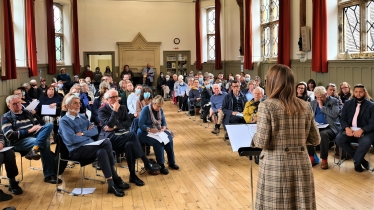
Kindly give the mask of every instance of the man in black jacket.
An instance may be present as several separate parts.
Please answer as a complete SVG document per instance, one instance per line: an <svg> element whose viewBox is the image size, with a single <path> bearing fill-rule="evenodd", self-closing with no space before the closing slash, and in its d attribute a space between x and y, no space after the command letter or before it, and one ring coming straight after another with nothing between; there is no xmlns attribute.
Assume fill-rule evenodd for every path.
<svg viewBox="0 0 374 210"><path fill-rule="evenodd" d="M118 103L119 98L117 90L110 90L104 94L104 98L108 101L105 105L99 109L98 117L102 127L101 132L99 136L100 139L105 138L109 138L112 144L113 150L118 154L125 153L126 158L130 174L129 182L134 183L138 186L143 186L144 182L136 176L135 171L135 162L137 158L141 158L143 160L145 167L148 171L151 170L160 169L160 166L152 164L146 157L135 132L130 132L129 130L132 123L129 116L127 112L127 107Z"/></svg>

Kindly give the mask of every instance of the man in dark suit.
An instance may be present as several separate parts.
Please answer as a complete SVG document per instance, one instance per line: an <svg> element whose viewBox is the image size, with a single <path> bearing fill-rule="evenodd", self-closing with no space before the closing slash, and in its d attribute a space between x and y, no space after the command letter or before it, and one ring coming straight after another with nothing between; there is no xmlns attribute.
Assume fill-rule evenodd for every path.
<svg viewBox="0 0 374 210"><path fill-rule="evenodd" d="M139 141L135 132L130 132L129 130L132 123L127 112L127 107L118 103L119 97L117 90L110 90L104 94L104 98L108 101L99 109L98 116L99 120L102 127L101 132L99 136L100 139L105 138L109 138L112 144L113 150L118 154L125 153L126 158L128 166L130 172L130 176L129 181L136 184L138 186L143 186L144 182L136 176L135 171L135 162L137 158L141 158L143 160L146 170L160 169L160 166L152 164L145 155L142 149ZM129 131L126 133L123 131Z"/></svg>
<svg viewBox="0 0 374 210"><path fill-rule="evenodd" d="M329 141L334 139L338 133L341 129L339 119L338 120L340 110L339 109L339 103L338 99L332 97L327 95L326 90L323 86L319 86L314 89L314 94L316 99L310 102L312 110L314 114L315 121L320 124L328 124L328 127L324 128L320 128L319 131L321 139L320 146L320 156L322 160L321 167L323 169L328 169L328 163L327 161L329 145ZM310 158L312 165L316 165L314 158L314 146L309 145L307 147Z"/></svg>
<svg viewBox="0 0 374 210"><path fill-rule="evenodd" d="M373 143L374 139L374 104L365 98L366 90L363 84L358 84L354 86L354 90L353 99L349 100L344 103L340 120L341 124L342 130L337 136L335 140L337 145L341 147L345 151L353 158L354 162L355 171L360 172L364 171L361 165L368 170L370 169L369 163L363 158ZM356 150L351 146L351 142L358 142L359 145Z"/></svg>

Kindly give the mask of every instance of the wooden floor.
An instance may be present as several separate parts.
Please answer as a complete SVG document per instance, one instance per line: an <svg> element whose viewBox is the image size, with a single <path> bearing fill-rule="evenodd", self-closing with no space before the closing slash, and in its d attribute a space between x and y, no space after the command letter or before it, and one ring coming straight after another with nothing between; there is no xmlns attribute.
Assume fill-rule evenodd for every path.
<svg viewBox="0 0 374 210"><path fill-rule="evenodd" d="M180 167L179 171L170 170L169 175L161 175L153 176L146 174L138 176L147 184L141 188L131 184L131 189L126 191L126 195L122 199L107 193L107 184L84 180L84 187L96 187L94 194L83 196L72 196L66 193L55 193L55 185L44 183L42 171L28 169L29 160L24 159L24 179L20 184L24 191L22 195L15 196L12 200L0 203L0 207L13 206L19 209L41 210L50 209L163 209L251 209L251 194L249 170L249 160L245 157L239 157L223 139L223 132L218 136L211 134L211 124L209 128L200 126L198 121L193 121L183 113L177 112L177 107L167 102L164 108L168 125L175 133L174 144L175 155L177 163ZM352 160L344 162L341 167L334 166L332 157L330 155L329 160L330 169L322 171L318 165L314 167L314 174L318 209L374 209L374 173L366 171L362 173L358 173L353 170L353 164ZM80 186L79 177L79 165L71 169L67 168L62 176L63 186L69 189ZM120 167L119 172L124 181L128 181L129 171ZM253 164L254 189L256 187L258 166ZM87 166L86 175L95 177L95 172L91 166ZM41 166L41 161L32 161L33 166ZM0 186L4 192L8 192L5 186ZM155 158L152 151L150 157ZM1 183L8 183L4 179ZM19 166L19 157L16 158Z"/></svg>

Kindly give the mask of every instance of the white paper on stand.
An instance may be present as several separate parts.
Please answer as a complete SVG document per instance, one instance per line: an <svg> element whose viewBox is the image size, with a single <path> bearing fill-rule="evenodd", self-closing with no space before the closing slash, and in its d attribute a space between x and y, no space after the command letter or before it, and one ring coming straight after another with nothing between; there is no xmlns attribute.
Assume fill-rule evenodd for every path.
<svg viewBox="0 0 374 210"><path fill-rule="evenodd" d="M74 188L74 190L72 191L70 195L78 195L82 193L84 195L88 194L92 194L95 190L97 188Z"/></svg>
<svg viewBox="0 0 374 210"><path fill-rule="evenodd" d="M41 111L41 115L56 115L56 112L57 108L55 105L52 109L49 105L42 105Z"/></svg>
<svg viewBox="0 0 374 210"><path fill-rule="evenodd" d="M13 148L13 146L9 146L11 147L2 147L4 148L0 150L0 152L4 152L9 150Z"/></svg>
<svg viewBox="0 0 374 210"><path fill-rule="evenodd" d="M35 110L35 109L39 103L39 101L38 100L34 100L24 109L31 111L31 110Z"/></svg>
<svg viewBox="0 0 374 210"><path fill-rule="evenodd" d="M158 132L154 134L152 133L148 133L148 135L146 135L157 140L161 143L163 143L165 145L170 142L168 136L165 132Z"/></svg>
<svg viewBox="0 0 374 210"><path fill-rule="evenodd" d="M251 145L252 140L257 130L257 124L238 124L234 125L226 125L226 129L230 140L230 142L233 152L237 152L239 148L244 147L250 147Z"/></svg>

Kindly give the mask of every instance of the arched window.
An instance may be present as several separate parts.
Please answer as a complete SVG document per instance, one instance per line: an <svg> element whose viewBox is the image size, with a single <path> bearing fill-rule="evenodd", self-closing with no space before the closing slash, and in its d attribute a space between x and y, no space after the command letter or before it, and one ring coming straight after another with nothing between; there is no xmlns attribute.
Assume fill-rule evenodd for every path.
<svg viewBox="0 0 374 210"><path fill-rule="evenodd" d="M207 32L207 58L208 62L214 62L215 58L215 8L208 8L207 11L207 26L206 24Z"/></svg>
<svg viewBox="0 0 374 210"><path fill-rule="evenodd" d="M262 51L261 55L263 59L276 59L278 55L278 39L279 17L279 0L261 0L261 38L261 51Z"/></svg>
<svg viewBox="0 0 374 210"><path fill-rule="evenodd" d="M54 11L54 19L55 33L56 61L58 63L63 63L64 59L64 39L63 20L63 12L62 7L60 4L56 4L56 2L53 7Z"/></svg>
<svg viewBox="0 0 374 210"><path fill-rule="evenodd" d="M365 1L359 0L339 0L339 51L342 52L349 51L353 57L358 58L362 58L369 57L364 54L369 54L373 55L374 51L374 0L369 0Z"/></svg>

